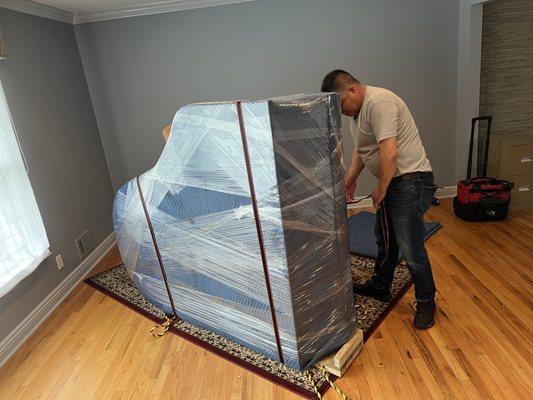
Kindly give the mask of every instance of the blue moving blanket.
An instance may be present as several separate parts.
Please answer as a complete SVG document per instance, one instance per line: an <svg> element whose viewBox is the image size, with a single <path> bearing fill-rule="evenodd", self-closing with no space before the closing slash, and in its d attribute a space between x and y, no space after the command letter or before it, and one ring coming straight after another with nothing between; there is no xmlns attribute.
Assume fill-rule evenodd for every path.
<svg viewBox="0 0 533 400"><path fill-rule="evenodd" d="M350 252L362 256L377 259L377 247L374 229L376 218L375 214L370 212L359 212L359 213L348 218L349 244ZM425 241L438 230L442 227L441 222L425 222L426 231ZM403 257L400 252L400 261Z"/></svg>

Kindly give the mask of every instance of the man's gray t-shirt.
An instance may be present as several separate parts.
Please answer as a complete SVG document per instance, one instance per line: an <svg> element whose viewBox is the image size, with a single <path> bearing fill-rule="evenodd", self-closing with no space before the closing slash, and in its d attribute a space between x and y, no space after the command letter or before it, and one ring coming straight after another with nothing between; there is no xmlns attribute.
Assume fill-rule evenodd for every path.
<svg viewBox="0 0 533 400"><path fill-rule="evenodd" d="M352 119L351 124L352 137L364 164L374 176L379 177L380 168L379 153L379 142L387 138L396 137L397 143L397 169L395 176L413 172L424 172L432 170L431 166L421 141L417 127L406 105L401 98L389 90L377 87L367 86L361 109L357 119Z"/></svg>

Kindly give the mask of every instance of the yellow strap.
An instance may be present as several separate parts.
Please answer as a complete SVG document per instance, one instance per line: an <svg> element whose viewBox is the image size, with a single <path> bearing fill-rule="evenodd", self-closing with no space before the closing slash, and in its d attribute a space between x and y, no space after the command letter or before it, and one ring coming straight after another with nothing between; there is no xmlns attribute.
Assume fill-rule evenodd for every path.
<svg viewBox="0 0 533 400"><path fill-rule="evenodd" d="M165 314L165 321L160 325L158 324L153 327L150 331L151 335L156 338L161 337L167 334L172 323L174 319L175 318L169 319ZM161 331L157 332L156 333L156 329L161 329L159 328L163 329Z"/></svg>
<svg viewBox="0 0 533 400"><path fill-rule="evenodd" d="M165 314L165 321L160 325L155 325L150 331L153 337L161 337L167 334L170 327L174 319L175 318L169 319ZM319 367L323 373L325 379L329 384L338 394L341 399L345 400L349 400L345 393L331 380L329 372L326 369L321 363ZM304 377L308 380L317 396L318 400L322 400L323 398L317 385L316 380L309 369L303 372ZM154 332L161 327L162 331L158 332Z"/></svg>
<svg viewBox="0 0 533 400"><path fill-rule="evenodd" d="M324 375L324 378L329 384L337 393L340 398L344 400L349 400L346 394L331 380L329 372L326 369L321 363L319 366ZM303 372L304 377L308 380L312 387L319 400L322 400L323 398L321 394L315 378L309 369Z"/></svg>
<svg viewBox="0 0 533 400"><path fill-rule="evenodd" d="M324 375L324 377L326 380L330 385L338 394L341 399L345 400L349 400L349 399L345 393L331 380L329 372L328 372L324 366L325 365L320 364L319 366L322 371L323 371Z"/></svg>

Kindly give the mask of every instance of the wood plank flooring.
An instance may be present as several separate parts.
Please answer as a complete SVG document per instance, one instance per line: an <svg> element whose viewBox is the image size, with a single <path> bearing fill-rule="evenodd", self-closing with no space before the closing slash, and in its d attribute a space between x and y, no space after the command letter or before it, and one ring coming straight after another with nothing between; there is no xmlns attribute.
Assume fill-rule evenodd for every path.
<svg viewBox="0 0 533 400"><path fill-rule="evenodd" d="M438 289L437 326L425 332L416 331L412 325L413 310L410 304L414 299L412 290L404 297L366 344L364 349L343 378L337 381L352 399L510 399L533 399L532 335L533 315L533 210L512 213L506 221L494 223L467 223L454 218L450 200L444 200L440 207L433 207L428 214L429 219L441 221L445 227L427 243ZM41 399L184 399L268 399L290 400L301 398L253 374L174 335L156 339L149 336L150 321L82 283L72 293L0 371L0 399L20 400ZM120 256L114 248L92 272L101 271L120 263ZM331 400L337 398L331 389L324 398Z"/></svg>

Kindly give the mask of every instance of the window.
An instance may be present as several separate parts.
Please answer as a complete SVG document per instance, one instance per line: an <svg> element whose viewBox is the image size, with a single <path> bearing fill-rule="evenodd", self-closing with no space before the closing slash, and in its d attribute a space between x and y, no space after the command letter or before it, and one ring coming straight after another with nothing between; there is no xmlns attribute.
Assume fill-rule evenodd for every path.
<svg viewBox="0 0 533 400"><path fill-rule="evenodd" d="M0 84L0 298L4 295L23 279L35 270L40 263L50 254L48 241L43 223L27 173L17 139L2 85Z"/></svg>

